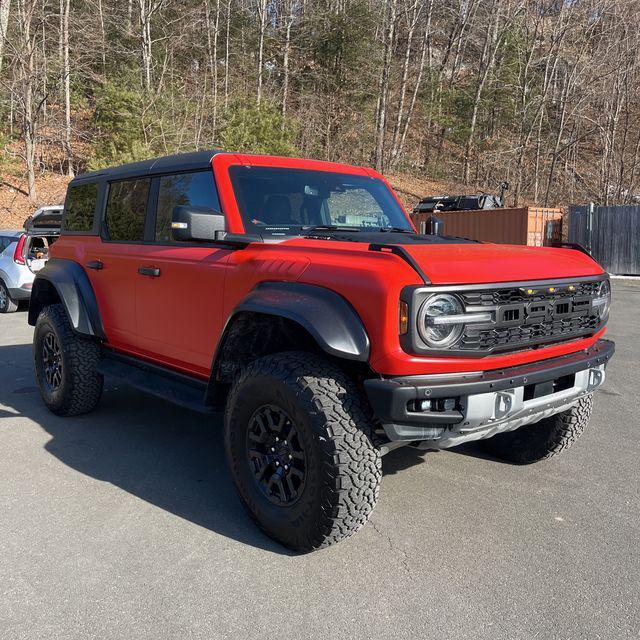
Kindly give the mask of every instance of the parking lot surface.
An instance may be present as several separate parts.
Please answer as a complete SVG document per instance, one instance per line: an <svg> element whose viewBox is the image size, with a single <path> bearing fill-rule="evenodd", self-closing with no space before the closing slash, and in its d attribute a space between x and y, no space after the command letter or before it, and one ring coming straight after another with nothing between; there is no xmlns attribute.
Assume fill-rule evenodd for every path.
<svg viewBox="0 0 640 640"><path fill-rule="evenodd" d="M564 456L528 467L517 467L486 459L476 446L432 454L404 448L385 456L381 497L371 521L359 534L332 548L303 556L291 554L258 531L243 512L226 471L219 421L185 410L110 381L95 413L77 418L56 418L43 407L36 388L31 365L31 331L24 311L0 317L0 639L109 638L291 638L510 638L638 638L640 631L640 488L640 284L616 282L609 336L617 342L617 352L608 369L606 387L597 393L592 423L578 443Z"/></svg>

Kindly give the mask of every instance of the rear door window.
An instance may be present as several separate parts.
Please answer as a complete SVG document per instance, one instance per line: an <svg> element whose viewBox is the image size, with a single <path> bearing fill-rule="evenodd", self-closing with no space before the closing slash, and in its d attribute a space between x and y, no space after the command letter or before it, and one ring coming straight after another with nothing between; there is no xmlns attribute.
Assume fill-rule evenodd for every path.
<svg viewBox="0 0 640 640"><path fill-rule="evenodd" d="M87 232L92 232L93 226L94 214L96 207L98 192L98 183L89 183L70 187L68 191L65 203L64 218L63 226L65 230L78 233Z"/></svg>
<svg viewBox="0 0 640 640"><path fill-rule="evenodd" d="M143 242L145 222L150 183L150 178L143 179L118 181L110 184L106 210L105 220L108 233L108 240L115 242Z"/></svg>
<svg viewBox="0 0 640 640"><path fill-rule="evenodd" d="M216 211L221 211L218 195L211 170L195 172L163 176L159 178L158 198L155 231L155 242L163 244L173 243L171 236L171 220L174 207L180 205L190 205L210 208Z"/></svg>

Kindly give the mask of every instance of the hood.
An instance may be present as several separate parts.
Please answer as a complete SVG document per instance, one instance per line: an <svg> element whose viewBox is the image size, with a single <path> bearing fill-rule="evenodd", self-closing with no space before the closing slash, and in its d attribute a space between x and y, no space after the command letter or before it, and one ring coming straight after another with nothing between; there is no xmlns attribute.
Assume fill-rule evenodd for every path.
<svg viewBox="0 0 640 640"><path fill-rule="evenodd" d="M416 260L433 284L439 285L450 284L475 284L499 282L512 282L580 277L602 274L603 270L592 258L580 251L570 249L477 243L471 244L459 244L403 245L407 252Z"/></svg>
<svg viewBox="0 0 640 640"><path fill-rule="evenodd" d="M385 232L369 232L343 233L339 232L311 238L291 238L286 243L295 246L318 247L317 238L329 244L331 251L355 249L364 252L373 244L401 246L419 266L434 285L474 284L544 280L583 277L602 274L603 270L591 257L580 251L572 249L484 243L456 237Z"/></svg>

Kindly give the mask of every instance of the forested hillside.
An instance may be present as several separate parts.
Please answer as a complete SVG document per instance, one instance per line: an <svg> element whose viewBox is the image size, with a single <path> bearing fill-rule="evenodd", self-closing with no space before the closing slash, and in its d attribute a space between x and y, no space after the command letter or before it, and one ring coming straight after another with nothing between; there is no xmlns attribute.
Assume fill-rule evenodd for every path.
<svg viewBox="0 0 640 640"><path fill-rule="evenodd" d="M64 189L64 177L92 168L158 155L209 147L296 155L371 165L399 177L405 185L412 177L455 181L464 187L495 190L500 180L510 181L509 201L553 205L574 201L627 202L637 193L640 155L640 76L639 72L640 2L630 0L0 0L0 112L3 182L0 204L7 212L23 190L34 204L51 197L47 189Z"/></svg>

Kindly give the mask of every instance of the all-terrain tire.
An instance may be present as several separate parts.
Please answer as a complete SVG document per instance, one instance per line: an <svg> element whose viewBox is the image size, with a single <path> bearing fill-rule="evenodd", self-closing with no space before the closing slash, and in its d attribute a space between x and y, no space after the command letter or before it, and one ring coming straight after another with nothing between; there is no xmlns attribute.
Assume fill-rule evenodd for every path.
<svg viewBox="0 0 640 640"><path fill-rule="evenodd" d="M497 435L484 441L485 448L492 454L501 459L517 464L529 464L555 456L567 450L580 436L589 422L592 410L593 398L590 394L579 399L570 409L530 425L525 426L513 431Z"/></svg>
<svg viewBox="0 0 640 640"><path fill-rule="evenodd" d="M225 448L232 476L243 503L250 515L267 534L287 547L300 552L306 552L331 545L353 534L366 523L377 501L382 474L380 453L373 443L373 429L365 399L349 376L326 359L306 352L285 352L261 358L249 364L239 376L229 395L225 416ZM297 431L297 437L305 455L304 486L294 504L274 504L259 487L248 454L250 424L264 407L274 407L289 416Z"/></svg>
<svg viewBox="0 0 640 640"><path fill-rule="evenodd" d="M12 299L8 290L4 282L0 279L0 313L10 313L15 312L18 308L18 303Z"/></svg>
<svg viewBox="0 0 640 640"><path fill-rule="evenodd" d="M54 414L62 416L72 416L86 413L94 409L101 397L103 386L103 376L96 370L100 359L100 346L96 341L79 336L74 333L64 308L61 304L46 306L38 317L34 333L34 361L36 377L44 403ZM58 346L60 368L59 375L59 384L52 384L47 378L45 351L47 342Z"/></svg>

